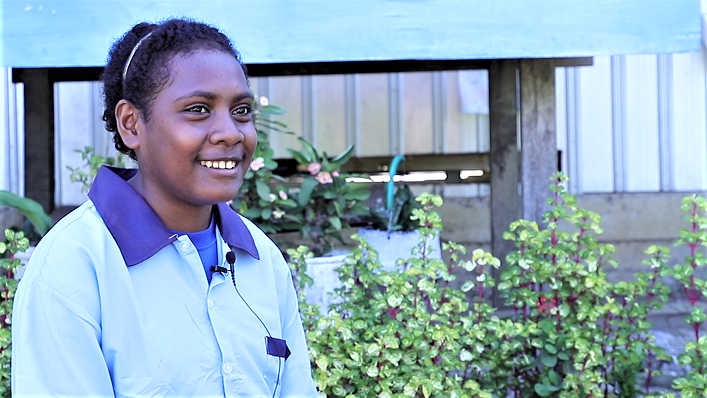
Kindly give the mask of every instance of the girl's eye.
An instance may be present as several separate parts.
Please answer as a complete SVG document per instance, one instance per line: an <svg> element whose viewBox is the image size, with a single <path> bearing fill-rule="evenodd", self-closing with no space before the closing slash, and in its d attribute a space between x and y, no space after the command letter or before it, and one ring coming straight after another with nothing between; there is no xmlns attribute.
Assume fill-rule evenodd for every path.
<svg viewBox="0 0 707 398"><path fill-rule="evenodd" d="M190 112L199 113L207 113L208 111L205 106L197 105L195 106L193 106L186 109L186 111Z"/></svg>
<svg viewBox="0 0 707 398"><path fill-rule="evenodd" d="M242 106L233 110L233 114L237 116L246 116L250 115L252 111L250 106Z"/></svg>

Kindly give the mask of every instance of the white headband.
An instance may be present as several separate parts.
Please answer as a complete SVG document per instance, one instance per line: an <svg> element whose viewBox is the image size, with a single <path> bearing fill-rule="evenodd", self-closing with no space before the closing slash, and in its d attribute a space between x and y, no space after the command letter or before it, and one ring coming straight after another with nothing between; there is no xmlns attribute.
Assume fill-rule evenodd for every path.
<svg viewBox="0 0 707 398"><path fill-rule="evenodd" d="M147 35L140 39L132 50L126 62L123 72L122 77L123 77L123 81L125 81L129 67L133 57L140 46L144 40L148 38L152 33L153 32L149 32Z"/></svg>

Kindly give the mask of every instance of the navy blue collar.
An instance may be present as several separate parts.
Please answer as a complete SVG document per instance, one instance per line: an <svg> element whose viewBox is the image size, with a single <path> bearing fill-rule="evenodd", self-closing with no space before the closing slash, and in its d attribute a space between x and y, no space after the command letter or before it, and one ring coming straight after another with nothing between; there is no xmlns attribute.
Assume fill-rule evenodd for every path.
<svg viewBox="0 0 707 398"><path fill-rule="evenodd" d="M170 232L154 211L136 191L126 182L137 173L137 169L126 169L102 166L97 175L88 196L92 200L119 248L128 267L133 266L146 260L163 248L176 240L176 235ZM224 241L231 247L244 250L258 260L259 255L252 236L239 215L224 202L215 206L215 219Z"/></svg>

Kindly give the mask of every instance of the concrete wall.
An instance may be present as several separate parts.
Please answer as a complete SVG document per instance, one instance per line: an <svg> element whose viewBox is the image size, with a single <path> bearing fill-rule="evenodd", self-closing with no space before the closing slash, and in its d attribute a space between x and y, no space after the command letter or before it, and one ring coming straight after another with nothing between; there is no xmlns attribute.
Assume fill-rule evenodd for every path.
<svg viewBox="0 0 707 398"><path fill-rule="evenodd" d="M632 280L635 273L648 271L647 266L641 264L647 257L643 252L651 245L667 246L671 248L671 263L682 262L687 252L685 248L674 246L681 229L689 229L689 224L684 219L687 214L680 210L682 199L691 193L658 193L584 194L577 197L578 207L595 212L602 216L602 234L595 236L599 242L612 244L617 248L614 257L618 262L618 268L608 270L610 280ZM439 210L444 222L443 241L453 241L465 245L469 253L478 247L490 251L490 206L488 197L476 197L474 198L446 198L444 206Z"/></svg>

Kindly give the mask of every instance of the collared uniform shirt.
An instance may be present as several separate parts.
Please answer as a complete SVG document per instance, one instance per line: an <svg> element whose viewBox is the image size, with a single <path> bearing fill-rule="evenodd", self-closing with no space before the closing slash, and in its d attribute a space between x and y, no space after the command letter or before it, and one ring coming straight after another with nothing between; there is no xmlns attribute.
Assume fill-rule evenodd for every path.
<svg viewBox="0 0 707 398"><path fill-rule="evenodd" d="M12 390L15 396L80 396L153 397L176 396L272 397L317 397L295 291L288 267L279 250L263 232L222 203L216 207L218 254L222 267L229 268L224 255L230 251L236 253L235 276L238 291L234 288L230 274L214 273L211 283L207 281L197 250L186 235L178 237L169 231L145 201L126 183L136 170L102 168L97 176L87 202L59 221L41 241L32 256L17 291L13 317ZM266 353L267 335L285 340L292 353L287 360Z"/></svg>

